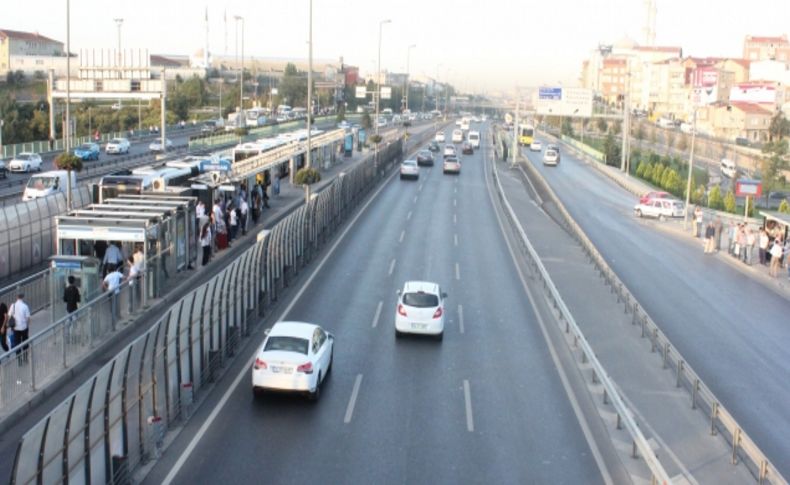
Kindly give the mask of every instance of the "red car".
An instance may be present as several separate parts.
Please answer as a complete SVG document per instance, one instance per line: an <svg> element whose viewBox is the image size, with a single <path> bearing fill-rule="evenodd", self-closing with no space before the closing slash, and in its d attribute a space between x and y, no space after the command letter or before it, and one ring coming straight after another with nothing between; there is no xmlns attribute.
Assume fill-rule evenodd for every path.
<svg viewBox="0 0 790 485"><path fill-rule="evenodd" d="M650 191L641 196L639 202L640 204L644 204L653 199L658 198L669 198L671 197L669 193L661 191Z"/></svg>

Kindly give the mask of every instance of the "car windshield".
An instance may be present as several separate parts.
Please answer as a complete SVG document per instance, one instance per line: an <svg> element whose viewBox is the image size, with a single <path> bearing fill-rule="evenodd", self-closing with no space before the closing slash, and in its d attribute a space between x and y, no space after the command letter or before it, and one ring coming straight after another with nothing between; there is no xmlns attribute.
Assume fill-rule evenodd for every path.
<svg viewBox="0 0 790 485"><path fill-rule="evenodd" d="M552 150L547 150L546 155L547 156L556 156L556 152Z"/></svg>
<svg viewBox="0 0 790 485"><path fill-rule="evenodd" d="M426 151L424 150L419 152L419 155L427 157L430 157L431 155L429 151Z"/></svg>
<svg viewBox="0 0 790 485"><path fill-rule="evenodd" d="M58 179L55 177L31 177L28 181L26 187L32 189L41 190L51 188L55 186Z"/></svg>
<svg viewBox="0 0 790 485"><path fill-rule="evenodd" d="M296 337L280 336L273 336L268 338L263 351L283 351L294 352L306 355L308 354L309 341L306 339Z"/></svg>
<svg viewBox="0 0 790 485"><path fill-rule="evenodd" d="M123 143L123 140L121 139L114 139L109 143L115 144L119 144Z"/></svg>
<svg viewBox="0 0 790 485"><path fill-rule="evenodd" d="M416 161L412 160L406 160L402 162L402 165L407 166L415 166L417 165Z"/></svg>
<svg viewBox="0 0 790 485"><path fill-rule="evenodd" d="M92 150L92 146L89 144L83 144L78 147L79 150L85 150L89 151Z"/></svg>
<svg viewBox="0 0 790 485"><path fill-rule="evenodd" d="M16 158L20 160L29 160L32 158L31 154L25 153L21 153L23 154L19 154Z"/></svg>
<svg viewBox="0 0 790 485"><path fill-rule="evenodd" d="M421 292L413 292L403 294L403 304L413 307L424 308L434 307L438 306L439 302L437 295Z"/></svg>

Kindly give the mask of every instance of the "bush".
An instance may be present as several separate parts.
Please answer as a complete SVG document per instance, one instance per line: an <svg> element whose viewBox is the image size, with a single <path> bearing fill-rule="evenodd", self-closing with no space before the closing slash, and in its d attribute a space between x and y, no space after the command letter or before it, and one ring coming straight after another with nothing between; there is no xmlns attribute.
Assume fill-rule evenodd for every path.
<svg viewBox="0 0 790 485"><path fill-rule="evenodd" d="M708 198L708 207L715 210L721 210L723 207L723 201L720 188L719 186L714 186L710 191Z"/></svg>
<svg viewBox="0 0 790 485"><path fill-rule="evenodd" d="M669 192L679 197L683 192L682 181L677 171L673 169L668 170L669 174L667 178L667 184L664 188Z"/></svg>
<svg viewBox="0 0 790 485"><path fill-rule="evenodd" d="M652 170L652 166L649 162L645 162L643 161L638 164L636 172L637 177L644 179L645 178L645 174L648 170Z"/></svg>
<svg viewBox="0 0 790 485"><path fill-rule="evenodd" d="M734 193L731 191L729 191L726 196L724 202L724 208L726 212L731 213L735 213L737 208L736 203L736 199Z"/></svg>
<svg viewBox="0 0 790 485"><path fill-rule="evenodd" d="M56 167L60 170L64 170L80 172L83 167L82 159L76 156L71 153L63 152L56 157L54 161Z"/></svg>
<svg viewBox="0 0 790 485"><path fill-rule="evenodd" d="M373 134L375 135L370 136L369 140L373 143L376 144L380 143L382 140L383 139L381 135Z"/></svg>
<svg viewBox="0 0 790 485"><path fill-rule="evenodd" d="M321 174L317 169L313 168L303 168L298 170L294 178L295 185L310 185L317 182L321 181Z"/></svg>
<svg viewBox="0 0 790 485"><path fill-rule="evenodd" d="M790 214L790 205L786 199L780 203L778 210L781 213L786 213Z"/></svg>
<svg viewBox="0 0 790 485"><path fill-rule="evenodd" d="M248 135L250 130L246 127L238 127L234 129L234 134L239 137L244 137Z"/></svg>

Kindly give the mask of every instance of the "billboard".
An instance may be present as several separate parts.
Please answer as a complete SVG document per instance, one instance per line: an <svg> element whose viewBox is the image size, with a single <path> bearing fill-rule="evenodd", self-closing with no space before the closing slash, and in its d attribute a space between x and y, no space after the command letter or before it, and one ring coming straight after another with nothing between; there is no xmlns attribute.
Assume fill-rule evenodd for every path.
<svg viewBox="0 0 790 485"><path fill-rule="evenodd" d="M537 98L535 104L537 113L543 115L567 116L588 117L592 115L593 96L592 90L584 88L552 87L540 87L538 91Z"/></svg>
<svg viewBox="0 0 790 485"><path fill-rule="evenodd" d="M391 87L387 86L381 86L380 91L382 100L386 100L391 99Z"/></svg>
<svg viewBox="0 0 790 485"><path fill-rule="evenodd" d="M358 98L366 98L367 94L367 87L363 85L364 86L356 86L355 91L355 97Z"/></svg>
<svg viewBox="0 0 790 485"><path fill-rule="evenodd" d="M758 180L744 179L740 179L736 181L736 196L742 197L746 196L759 197L762 195L762 183Z"/></svg>

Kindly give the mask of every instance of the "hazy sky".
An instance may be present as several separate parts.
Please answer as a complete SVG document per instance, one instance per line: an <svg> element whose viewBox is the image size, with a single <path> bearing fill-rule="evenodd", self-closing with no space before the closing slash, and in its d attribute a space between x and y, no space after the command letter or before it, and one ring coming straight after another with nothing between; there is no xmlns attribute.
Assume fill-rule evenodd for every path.
<svg viewBox="0 0 790 485"><path fill-rule="evenodd" d="M626 35L641 42L645 15L643 0L558 0L538 2L530 0L441 1L431 0L314 0L313 15L314 57L334 60L343 55L347 63L359 65L363 72L375 71L379 20L392 19L392 23L384 26L382 41L382 69L405 72L407 46L417 44L411 52L411 72L444 78L465 90L498 89L561 82L569 86L577 82L582 61L599 42L614 42ZM204 10L208 4L211 52L225 52L223 13L227 11L227 53L235 53L234 14L245 17L245 52L252 55L280 57L307 57L308 0L236 0L205 2L182 0L71 0L71 49L112 48L118 43L114 17L123 17L122 40L124 47L148 48L152 53L188 54L204 46ZM687 55L740 56L744 35L778 35L790 32L790 0L657 0L657 44L680 46ZM65 42L65 0L43 0L24 2L3 1L0 28L34 31Z"/></svg>

